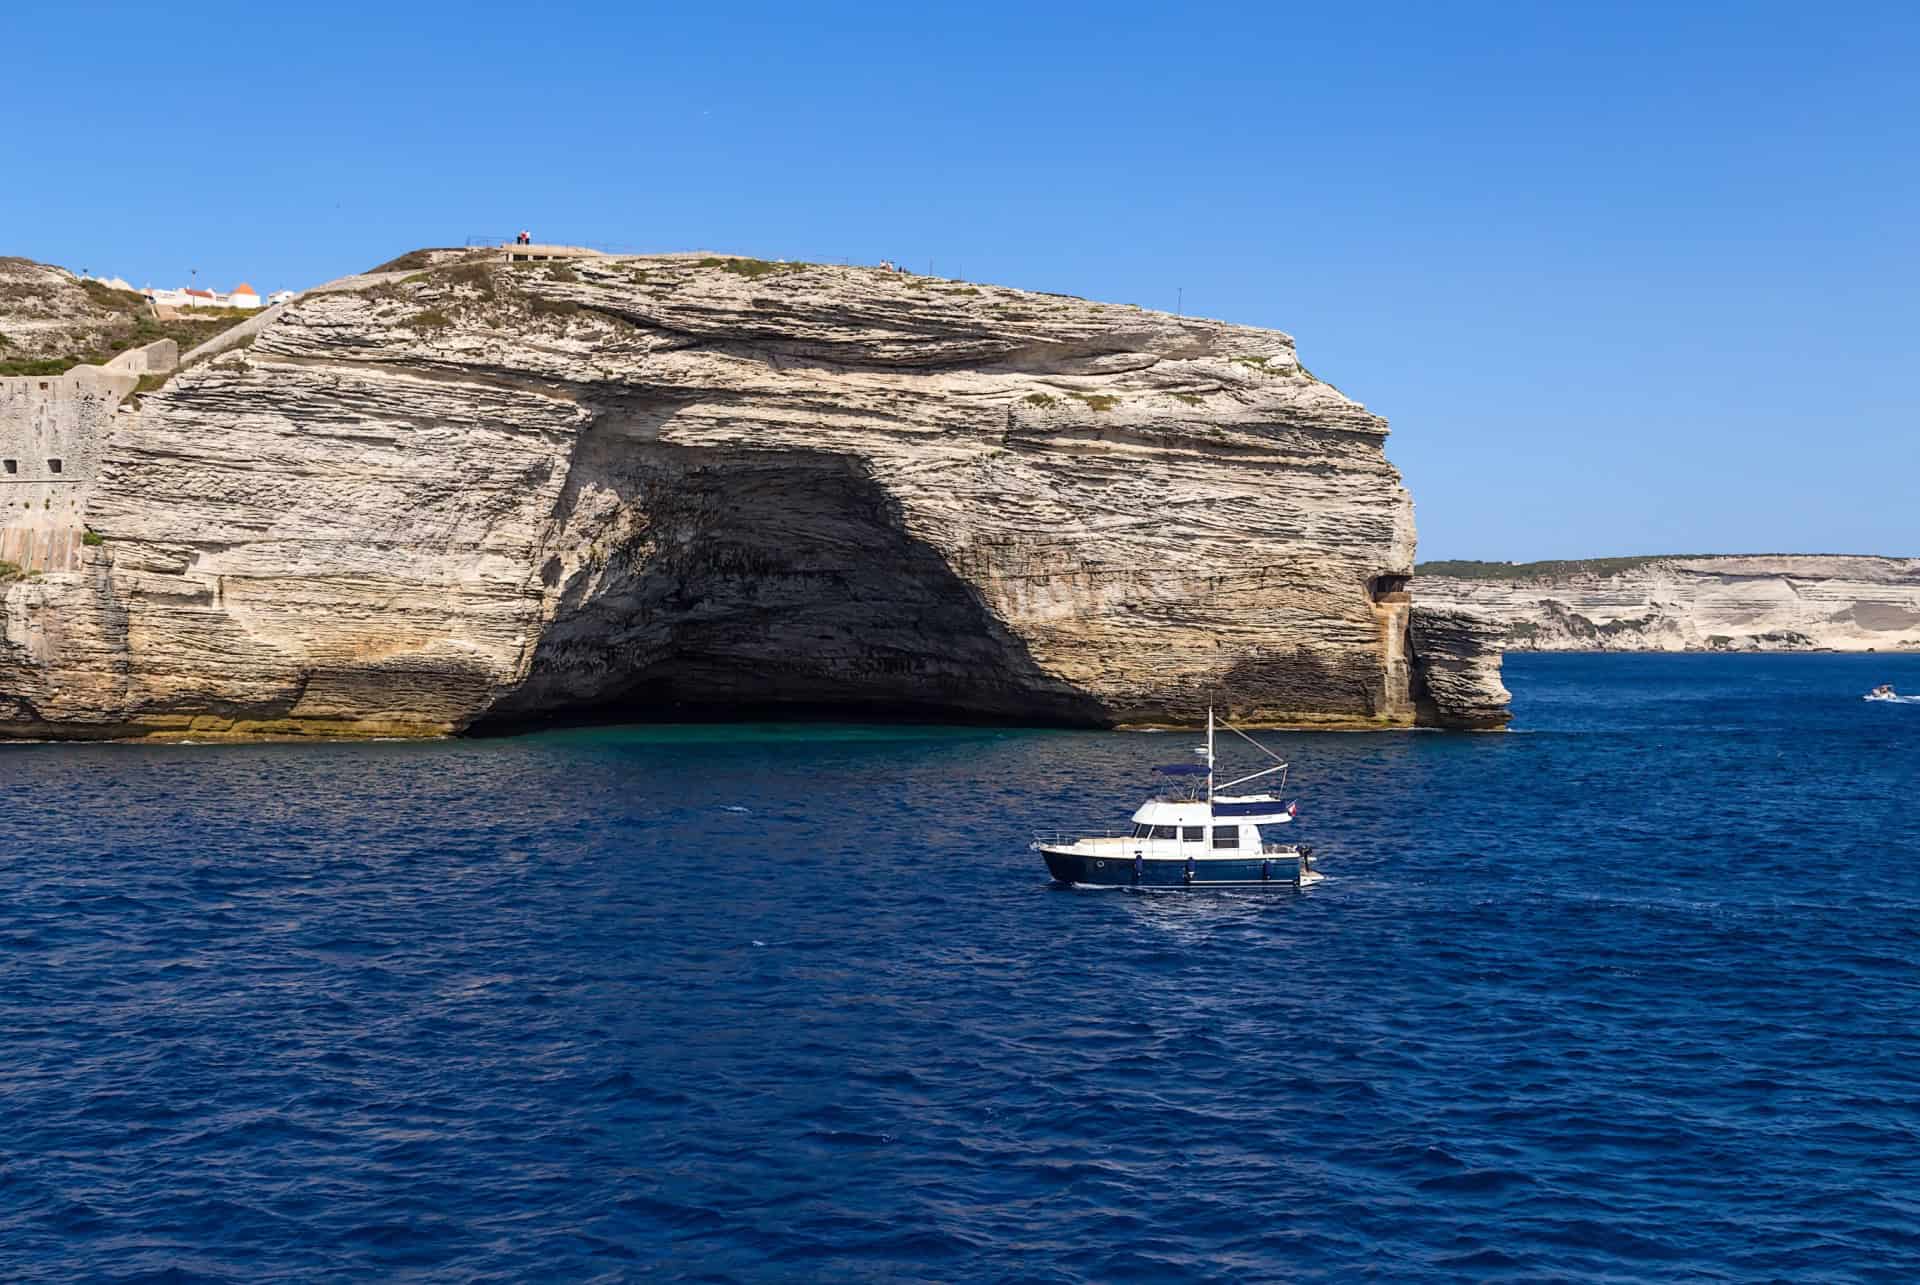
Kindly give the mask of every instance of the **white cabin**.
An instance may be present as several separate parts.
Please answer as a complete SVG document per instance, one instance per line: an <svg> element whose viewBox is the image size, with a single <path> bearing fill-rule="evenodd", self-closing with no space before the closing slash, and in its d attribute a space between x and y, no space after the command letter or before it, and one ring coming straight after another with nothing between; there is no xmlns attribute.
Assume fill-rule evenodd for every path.
<svg viewBox="0 0 1920 1285"><path fill-rule="evenodd" d="M1288 805L1271 796L1219 797L1210 804L1205 800L1149 800L1132 815L1133 829L1125 844L1128 851L1139 850L1148 857L1201 856L1218 853L1260 854L1266 848L1261 826L1291 823L1292 813Z"/></svg>

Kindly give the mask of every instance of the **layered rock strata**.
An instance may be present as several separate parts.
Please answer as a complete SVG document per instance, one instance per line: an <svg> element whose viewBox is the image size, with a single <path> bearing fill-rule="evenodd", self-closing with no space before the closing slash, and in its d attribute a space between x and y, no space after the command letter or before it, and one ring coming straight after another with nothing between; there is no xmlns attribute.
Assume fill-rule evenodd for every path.
<svg viewBox="0 0 1920 1285"><path fill-rule="evenodd" d="M1494 725L1503 696L1480 635L1437 632L1409 651L1412 507L1383 451L1385 422L1302 369L1287 335L1118 306L871 270L675 256L507 266L492 254L310 293L263 324L249 346L192 365L114 424L86 518L106 543L86 549L82 570L10 587L0 621L0 730L15 735L433 734L567 718L660 717L797 710L1098 725L1194 722L1211 704L1246 722L1319 726ZM1450 675L1419 684L1416 663Z"/></svg>
<svg viewBox="0 0 1920 1285"><path fill-rule="evenodd" d="M1509 694L1501 679L1501 666L1508 629L1503 623L1481 613L1454 607L1438 607L1421 603L1414 608L1410 624L1410 644L1414 665L1414 696L1419 720L1430 725L1485 729L1501 728L1509 721Z"/></svg>
<svg viewBox="0 0 1920 1285"><path fill-rule="evenodd" d="M1920 649L1920 559L1803 555L1624 558L1549 564L1436 564L1442 575L1423 570L1413 584L1421 602L1479 610L1509 627L1509 648L1524 650L1679 651L1829 650L1854 651Z"/></svg>

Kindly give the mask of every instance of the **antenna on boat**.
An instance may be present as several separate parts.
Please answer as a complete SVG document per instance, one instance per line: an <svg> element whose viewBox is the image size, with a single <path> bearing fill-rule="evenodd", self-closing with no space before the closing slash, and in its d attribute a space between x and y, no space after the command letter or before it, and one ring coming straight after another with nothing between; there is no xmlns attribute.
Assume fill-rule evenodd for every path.
<svg viewBox="0 0 1920 1285"><path fill-rule="evenodd" d="M1282 774L1280 788L1284 789L1288 770L1288 763L1272 750L1229 722L1221 720L1220 725L1246 741L1274 761L1276 766L1246 775L1225 783L1220 788L1229 788L1278 772ZM1209 799L1211 803L1213 787L1213 774L1211 768L1213 758L1214 720L1210 706L1209 713Z"/></svg>

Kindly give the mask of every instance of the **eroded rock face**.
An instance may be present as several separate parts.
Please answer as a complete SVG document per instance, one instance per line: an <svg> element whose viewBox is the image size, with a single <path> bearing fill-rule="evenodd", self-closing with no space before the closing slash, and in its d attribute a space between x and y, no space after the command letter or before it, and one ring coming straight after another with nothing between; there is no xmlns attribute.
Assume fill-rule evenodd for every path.
<svg viewBox="0 0 1920 1285"><path fill-rule="evenodd" d="M1248 722L1399 727L1416 719L1405 588L1414 548L1410 503L1382 449L1385 423L1299 367L1288 336L1125 307L858 269L663 257L526 266L471 259L362 289L309 294L264 325L251 346L187 369L116 424L86 520L107 538L80 572L8 591L0 649L0 728L15 735L429 734L566 716L648 717L772 708L1096 724L1199 721L1209 702Z"/></svg>
<svg viewBox="0 0 1920 1285"><path fill-rule="evenodd" d="M1415 663L1415 698L1421 721L1430 725L1487 730L1504 727L1510 718L1509 695L1500 677L1507 628L1492 617L1457 608L1430 607L1422 602L1411 612L1410 641Z"/></svg>
<svg viewBox="0 0 1920 1285"><path fill-rule="evenodd" d="M1472 574L1419 575L1414 586L1421 602L1472 608L1508 625L1510 649L1627 651L1892 650L1920 648L1920 559L1801 555L1608 559L1589 564L1540 564L1504 569L1496 563L1467 568Z"/></svg>

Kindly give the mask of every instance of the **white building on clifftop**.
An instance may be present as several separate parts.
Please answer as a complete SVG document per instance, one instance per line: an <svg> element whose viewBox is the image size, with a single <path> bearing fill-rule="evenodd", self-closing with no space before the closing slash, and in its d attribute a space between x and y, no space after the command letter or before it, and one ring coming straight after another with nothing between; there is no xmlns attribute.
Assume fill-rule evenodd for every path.
<svg viewBox="0 0 1920 1285"><path fill-rule="evenodd" d="M247 310L256 310L264 306L263 300L251 285L243 282L231 292L224 293L194 288L148 288L140 292L157 306L170 307L178 309L205 308L235 308Z"/></svg>

